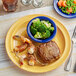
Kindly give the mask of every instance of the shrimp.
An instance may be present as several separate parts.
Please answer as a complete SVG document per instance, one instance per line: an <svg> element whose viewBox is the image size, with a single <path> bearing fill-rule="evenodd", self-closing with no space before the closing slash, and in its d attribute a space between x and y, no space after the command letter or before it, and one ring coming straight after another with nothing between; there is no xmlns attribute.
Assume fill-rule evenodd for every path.
<svg viewBox="0 0 76 76"><path fill-rule="evenodd" d="M26 38L23 36L21 36L21 41L22 39L23 43L26 43L31 44L33 42L27 38Z"/></svg>
<svg viewBox="0 0 76 76"><path fill-rule="evenodd" d="M28 55L28 64L32 66L35 65L36 60L34 56L35 55Z"/></svg>
<svg viewBox="0 0 76 76"><path fill-rule="evenodd" d="M16 48L14 50L17 52L22 52L26 49L28 45L27 44L23 44L23 45L16 46Z"/></svg>
<svg viewBox="0 0 76 76"><path fill-rule="evenodd" d="M25 36L20 36L17 35L13 36L13 39L23 42L23 44L19 46L16 46L15 50L14 48L15 52L20 53L18 52L23 52L27 47L27 51L28 57L27 56L28 61L28 64L32 66L35 64L36 60L33 54L34 54L35 50L35 46L32 42L32 41L27 38L23 37ZM18 59L19 57L19 62L20 66L23 65L23 62L26 57L25 55L19 56L17 54Z"/></svg>
<svg viewBox="0 0 76 76"><path fill-rule="evenodd" d="M20 66L23 65L23 61L27 58L25 54L24 54L20 56L19 55L19 60Z"/></svg>
<svg viewBox="0 0 76 76"><path fill-rule="evenodd" d="M18 35L14 35L13 38L15 40L21 41L21 37Z"/></svg>
<svg viewBox="0 0 76 76"><path fill-rule="evenodd" d="M33 54L35 51L35 46L32 44L30 44L30 45L27 50L28 50L29 55L30 54Z"/></svg>
<svg viewBox="0 0 76 76"><path fill-rule="evenodd" d="M29 44L28 47L28 52L29 54L33 54L35 50L35 47L31 40L29 40L29 39L24 37L24 36L15 35L14 34L13 39L21 41L24 43L28 43L20 46L17 46L15 49L15 50L20 52L24 51L27 47L27 44Z"/></svg>
<svg viewBox="0 0 76 76"><path fill-rule="evenodd" d="M18 51L22 52L23 51L27 48L27 44L28 44L28 52L29 54L33 54L35 50L35 47L31 40L29 40L29 39L24 37L24 36L15 35L14 34L13 39L21 41L24 42L22 43L28 43L26 44L19 46L16 47L15 50Z"/></svg>
<svg viewBox="0 0 76 76"><path fill-rule="evenodd" d="M18 56L19 60L19 63L21 67L23 64L23 62L26 58L27 60L27 55L23 54L21 55L17 55L20 53L15 51L14 52L17 58Z"/></svg>
<svg viewBox="0 0 76 76"><path fill-rule="evenodd" d="M20 41L24 43L28 43L28 44L32 43L29 39L24 37L24 36L15 35L14 34L13 39Z"/></svg>

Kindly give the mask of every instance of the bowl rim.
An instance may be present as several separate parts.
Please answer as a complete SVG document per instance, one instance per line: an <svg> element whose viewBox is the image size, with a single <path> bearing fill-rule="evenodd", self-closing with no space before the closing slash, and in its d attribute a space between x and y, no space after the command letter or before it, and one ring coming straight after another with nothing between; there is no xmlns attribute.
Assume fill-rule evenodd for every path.
<svg viewBox="0 0 76 76"><path fill-rule="evenodd" d="M54 21L51 19L47 17L43 16L38 16L30 20L27 26L27 33L30 38L34 41L41 43L45 43L48 42L54 38L57 32L57 27ZM37 18L39 18L41 21L41 19L48 20L51 24L52 22L52 24L54 28L55 29L53 33L50 37L45 39L40 39L42 40L34 38L30 31L30 27L32 23L33 20Z"/></svg>

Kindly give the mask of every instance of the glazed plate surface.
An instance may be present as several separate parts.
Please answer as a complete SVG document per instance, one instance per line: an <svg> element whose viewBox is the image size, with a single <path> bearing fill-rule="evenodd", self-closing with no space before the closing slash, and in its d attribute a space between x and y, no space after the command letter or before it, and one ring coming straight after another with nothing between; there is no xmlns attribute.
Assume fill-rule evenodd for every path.
<svg viewBox="0 0 76 76"><path fill-rule="evenodd" d="M69 54L71 46L71 42L69 34L65 27L60 22L54 18L46 15L40 14L35 14L31 15L25 16L20 19L13 24L9 30L6 37L5 44L6 50L9 57L12 61L12 62L18 66L20 68L27 71L37 73L41 73L50 71L57 68L58 67L63 63ZM44 16L48 17L53 20L56 24L57 28L57 33L53 40L54 41L56 42L59 47L61 52L61 56L58 60L54 62L49 64L50 65L44 66L29 66L26 61L25 61L23 66L20 66L19 63L18 59L13 52L13 48L17 45L18 45L20 44L16 41L12 39L14 38L11 38L15 35L22 35L29 38L30 39L27 34L27 30L26 32L27 28L26 30L28 22L33 18L39 16ZM40 44L41 43L34 42L33 40L33 42L36 46Z"/></svg>

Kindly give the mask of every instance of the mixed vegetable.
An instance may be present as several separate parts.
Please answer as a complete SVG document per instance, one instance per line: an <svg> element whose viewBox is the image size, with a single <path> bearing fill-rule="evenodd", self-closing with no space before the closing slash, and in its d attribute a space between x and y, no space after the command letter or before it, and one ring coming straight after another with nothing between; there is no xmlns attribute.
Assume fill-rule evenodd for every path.
<svg viewBox="0 0 76 76"><path fill-rule="evenodd" d="M76 13L76 0L59 0L57 4L59 8L59 10L60 8L62 12L68 14L72 13Z"/></svg>
<svg viewBox="0 0 76 76"><path fill-rule="evenodd" d="M49 21L41 20L41 22L39 18L36 18L36 19L32 21L32 26L31 24L30 30L32 34L34 37L35 38L42 39L49 38L52 34L54 30L54 28L50 22Z"/></svg>

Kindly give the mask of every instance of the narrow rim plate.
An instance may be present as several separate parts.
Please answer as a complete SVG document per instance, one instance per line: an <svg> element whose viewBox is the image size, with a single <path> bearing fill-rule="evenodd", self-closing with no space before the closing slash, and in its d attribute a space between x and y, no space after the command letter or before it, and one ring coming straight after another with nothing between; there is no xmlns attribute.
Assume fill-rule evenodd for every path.
<svg viewBox="0 0 76 76"><path fill-rule="evenodd" d="M68 32L64 26L62 25L64 24L62 24L57 20L52 17L46 15L40 14L35 14L31 15L25 16L20 19L13 24L9 30L6 37L5 44L6 50L9 57L12 61L12 62L18 66L20 68L27 71L35 73L41 73L50 71L55 69L61 65L65 60L69 54L71 46L71 40ZM17 31L20 31L18 30L25 27L25 22L29 23L28 22L33 18L39 16L44 16L48 17L54 21L56 23L57 27L58 30L56 31L58 32L57 37L54 38L55 42L56 40L58 44L60 49L62 50L63 48L63 52L62 55L57 61L53 63L43 67L37 66L30 66L26 64L23 66L19 66L18 61L15 56L12 52L13 48L13 41L12 36L16 34Z"/></svg>

